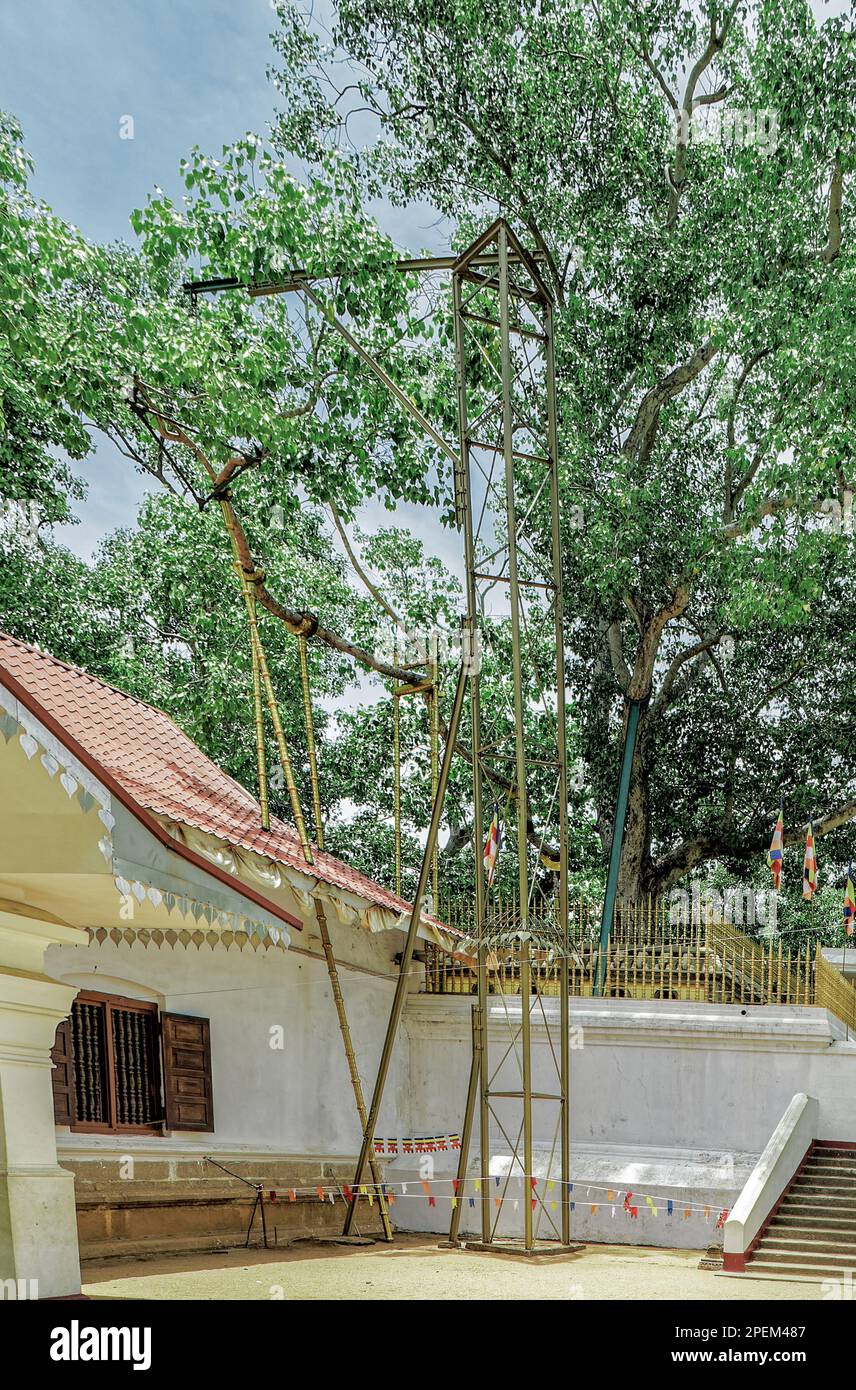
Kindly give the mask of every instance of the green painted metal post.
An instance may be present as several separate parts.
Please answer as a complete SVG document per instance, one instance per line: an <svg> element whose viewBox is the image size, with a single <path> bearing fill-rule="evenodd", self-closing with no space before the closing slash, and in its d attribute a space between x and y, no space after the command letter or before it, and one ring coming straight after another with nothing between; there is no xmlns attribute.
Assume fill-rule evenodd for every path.
<svg viewBox="0 0 856 1390"><path fill-rule="evenodd" d="M603 907L594 991L595 996L601 996L604 981L608 946L617 890L619 869L629 794L631 772L642 701L631 701L629 705L623 751L606 889Z"/></svg>

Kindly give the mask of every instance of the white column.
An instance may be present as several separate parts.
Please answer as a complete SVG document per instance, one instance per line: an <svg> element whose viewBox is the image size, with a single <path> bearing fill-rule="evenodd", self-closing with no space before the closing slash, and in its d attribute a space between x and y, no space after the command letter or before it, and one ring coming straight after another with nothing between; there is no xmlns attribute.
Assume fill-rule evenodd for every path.
<svg viewBox="0 0 856 1390"><path fill-rule="evenodd" d="M80 1277L73 1175L57 1165L50 1055L58 1023L69 1014L77 988L53 981L42 972L46 947L55 942L74 944L85 942L87 934L29 906L0 899L0 1281L25 1281L21 1287L41 1298L80 1293Z"/></svg>

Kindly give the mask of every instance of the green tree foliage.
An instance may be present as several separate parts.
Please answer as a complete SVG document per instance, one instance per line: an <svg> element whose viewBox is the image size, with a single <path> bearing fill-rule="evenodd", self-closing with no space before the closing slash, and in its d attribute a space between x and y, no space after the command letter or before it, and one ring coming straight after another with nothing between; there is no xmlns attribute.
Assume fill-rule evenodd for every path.
<svg viewBox="0 0 856 1390"><path fill-rule="evenodd" d="M69 370L68 346L80 330L96 255L74 228L69 227L33 198L27 186L32 163L25 151L21 129L14 118L0 110L0 503L25 502L35 523L67 518L69 497L81 496L81 486L65 459L81 458L90 450L90 439L80 420L73 369Z"/></svg>
<svg viewBox="0 0 856 1390"><path fill-rule="evenodd" d="M447 298L394 271L395 250L365 211L370 197L427 201L450 220L452 244L463 246L499 212L541 257L556 301L571 758L583 768L572 795L572 858L580 882L596 882L608 850L622 720L630 699L644 702L620 884L625 894L664 889L713 863L744 876L765 850L781 793L792 843L813 810L823 855L840 863L853 851L853 530L846 508L853 471L854 250L852 228L853 28L840 16L817 26L808 4L577 4L512 0L340 0L332 45L317 38L299 10L281 4L276 75L285 112L268 142L248 135L214 158L195 150L184 165L185 195L176 204L158 189L134 218L140 249L91 247L29 198L19 131L3 126L4 256L0 372L8 457L28 457L22 496L64 499L73 486L61 459L85 454L94 427L170 493L141 517L140 532L112 539L91 576L57 553L19 583L33 607L16 615L22 629L49 609L52 584L109 584L73 632L87 663L116 652L118 679L170 706L210 751L251 785L249 725L236 729L247 664L234 588L220 504L225 501L258 591L283 687L293 690L293 632L309 631L319 688L339 705L324 734L343 756L326 761L334 840L389 883L389 702L344 700L348 655L387 678L391 607L405 629L454 624L458 600L447 577L395 531L362 543L376 588L350 589L318 526L317 507L334 504L346 525L366 498L433 503L450 515L448 464L331 326L336 313L448 439L456 428ZM407 712L410 853L428 803L423 709ZM467 767L457 760L449 805L451 878L470 875ZM185 282L222 276L264 290L295 269L325 277L311 297L300 278L290 294L186 294ZM508 631L492 627L482 697L497 711L508 706ZM545 548L546 517L537 501L530 514L531 546ZM134 618L134 632L99 647L100 616L109 632ZM533 786L533 818L550 793Z"/></svg>
<svg viewBox="0 0 856 1390"><path fill-rule="evenodd" d="M352 164L368 193L429 201L451 220L455 244L462 245L500 211L542 257L556 299L570 686L580 713L582 749L603 850L608 848L619 731L629 698L644 701L620 880L624 893L663 889L713 859L743 873L767 843L780 793L785 796L790 835L814 809L827 854L842 860L852 851L856 785L852 763L853 529L845 520L853 467L854 244L851 197L856 87L852 20L836 16L818 25L807 2L709 4L545 3L541 0L340 0L331 42L308 27L298 8L281 5L279 84L285 99L278 138L294 152L316 160L362 121ZM336 78L343 55L358 72L358 94ZM544 542L546 519L535 510L533 543Z"/></svg>

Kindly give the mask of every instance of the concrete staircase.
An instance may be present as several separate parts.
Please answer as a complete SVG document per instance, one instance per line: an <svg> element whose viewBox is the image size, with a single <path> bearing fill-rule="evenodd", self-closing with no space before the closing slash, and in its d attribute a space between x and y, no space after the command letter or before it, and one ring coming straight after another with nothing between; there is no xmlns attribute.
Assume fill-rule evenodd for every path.
<svg viewBox="0 0 856 1390"><path fill-rule="evenodd" d="M773 1277L815 1281L856 1277L856 1148L839 1148L814 1145L782 1197L746 1266L746 1275L752 1277Z"/></svg>

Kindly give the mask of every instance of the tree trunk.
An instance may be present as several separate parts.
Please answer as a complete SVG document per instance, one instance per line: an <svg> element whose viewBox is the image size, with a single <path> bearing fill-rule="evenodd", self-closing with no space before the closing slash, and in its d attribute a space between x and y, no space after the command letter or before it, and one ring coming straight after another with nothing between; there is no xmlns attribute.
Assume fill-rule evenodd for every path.
<svg viewBox="0 0 856 1390"><path fill-rule="evenodd" d="M650 774L649 743L646 724L646 710L640 714L635 751L631 769L630 785L618 879L618 897L633 900L640 899L647 890L651 864L651 821L649 780ZM625 721L628 706L625 705Z"/></svg>

